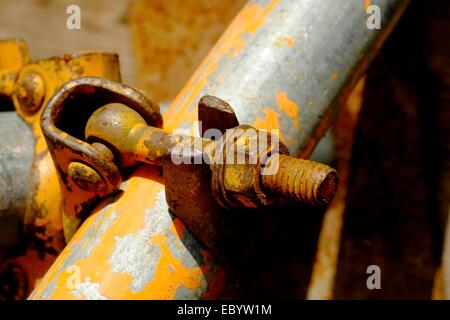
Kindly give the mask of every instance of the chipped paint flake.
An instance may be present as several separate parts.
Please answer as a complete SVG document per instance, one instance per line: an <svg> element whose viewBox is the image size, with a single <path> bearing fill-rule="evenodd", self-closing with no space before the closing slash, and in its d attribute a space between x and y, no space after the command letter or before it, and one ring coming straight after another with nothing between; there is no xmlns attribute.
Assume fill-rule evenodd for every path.
<svg viewBox="0 0 450 320"><path fill-rule="evenodd" d="M299 129L299 122L298 118L299 108L295 102L289 99L289 98L286 92L281 92L277 94L276 98L276 102L279 108L282 110L290 117L293 122L296 129Z"/></svg>
<svg viewBox="0 0 450 320"><path fill-rule="evenodd" d="M265 117L263 118L258 117L252 124L256 129L269 131L273 129L280 129L280 126L279 115L275 110L268 108L264 108L263 111ZM284 142L285 141L284 137L281 133L281 131L279 131L279 136L280 140Z"/></svg>
<svg viewBox="0 0 450 320"><path fill-rule="evenodd" d="M191 289L187 288L183 286L181 286L177 288L174 299L177 300L191 300L193 295L195 296L195 292Z"/></svg>
<svg viewBox="0 0 450 320"><path fill-rule="evenodd" d="M109 261L114 272L127 273L133 277L133 280L130 285L130 289L134 292L137 292L143 289L148 282L153 278L160 256L160 248L156 245L149 243L149 235L145 232L141 232L136 235L127 235L123 237L116 237L117 242L113 253Z"/></svg>
<svg viewBox="0 0 450 320"><path fill-rule="evenodd" d="M87 300L108 300L108 298L100 293L100 284L92 282L90 278L86 277L84 282L81 282L76 285L74 290L72 292L76 297L81 298L84 296Z"/></svg>
<svg viewBox="0 0 450 320"><path fill-rule="evenodd" d="M284 37L279 37L275 40L274 45L278 48L287 47L291 48L295 46L295 40L290 37L286 36Z"/></svg>
<svg viewBox="0 0 450 320"><path fill-rule="evenodd" d="M166 219L161 218L169 215L160 215L159 212L167 211L168 207L162 207L162 204L166 203L164 189L158 193L155 203L159 204L146 211L145 220L145 225L143 229L136 234L129 234L122 237L116 237L116 244L113 252L108 261L114 272L127 273L131 275L133 279L130 285L130 289L134 292L138 292L144 289L145 287L153 278L160 259L161 254L160 245L152 243L152 237L159 234L159 230L164 230L171 222L170 216Z"/></svg>

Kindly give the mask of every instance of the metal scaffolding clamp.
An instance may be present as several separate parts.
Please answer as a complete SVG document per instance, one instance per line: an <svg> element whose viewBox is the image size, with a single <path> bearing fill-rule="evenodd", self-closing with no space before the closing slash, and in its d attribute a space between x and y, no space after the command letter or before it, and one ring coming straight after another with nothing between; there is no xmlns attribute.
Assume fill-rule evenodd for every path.
<svg viewBox="0 0 450 320"><path fill-rule="evenodd" d="M210 247L220 252L218 243L228 231L225 209L236 208L260 208L272 204L281 197L316 205L328 203L335 194L337 186L337 174L334 169L316 162L289 157L287 149L276 135L245 125L240 125L231 107L226 102L211 96L204 96L199 103L198 114L201 125L201 137L168 133L162 129L162 119L157 105L136 90L119 83L102 78L85 77L69 81L52 97L42 115L41 126L60 178L64 200L64 216L71 221L65 231L66 238L70 238L86 216L103 197L117 191L122 180L120 169L143 163L161 166L166 188L166 196L170 209L188 224L195 235ZM214 139L202 137L211 129L217 131ZM276 165L277 170L270 174L264 172Z"/></svg>

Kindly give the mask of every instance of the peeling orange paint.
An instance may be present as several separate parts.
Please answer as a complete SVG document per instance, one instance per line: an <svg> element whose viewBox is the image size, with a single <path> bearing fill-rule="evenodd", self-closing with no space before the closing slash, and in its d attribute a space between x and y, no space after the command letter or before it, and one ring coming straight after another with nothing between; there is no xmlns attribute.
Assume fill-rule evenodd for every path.
<svg viewBox="0 0 450 320"><path fill-rule="evenodd" d="M337 80L339 76L339 73L336 71L335 70L332 74L332 78L333 80Z"/></svg>
<svg viewBox="0 0 450 320"><path fill-rule="evenodd" d="M56 274L62 268L63 264L71 253L70 249L87 236L87 230L94 223L102 226L115 211L116 217L102 236L87 258L78 260L75 265L80 268L82 282L88 277L92 283L100 284L99 292L104 296L116 299L173 299L179 286L183 286L188 289L198 288L201 284L201 280L208 271L209 266L205 265L200 267L188 268L183 265L182 261L174 257L168 245L168 239L164 233L154 235L148 240L160 249L160 257L151 281L140 292L133 292L130 287L133 278L130 274L114 272L109 262L115 248L117 238L132 234L136 234L144 228L146 209L154 206L157 193L161 191L164 186L154 181L159 172L144 165L137 171L136 175L128 181L126 191L118 201L115 209L111 206L107 208L107 212L100 222L95 222L97 212L90 216L82 225L75 235L68 247L63 251L64 255L60 256L49 271L44 279L43 284L55 279L58 288L50 299L79 299L67 285L72 274L66 271ZM176 218L170 230L179 238L185 227L181 221ZM40 286L35 293L38 297L42 294L44 288ZM203 251L204 259L210 259L207 252Z"/></svg>
<svg viewBox="0 0 450 320"><path fill-rule="evenodd" d="M244 38L244 34L254 34L264 24L267 17L272 11L274 7L278 2L278 1L270 1L267 6L263 7L256 3L250 3L243 9L230 26L227 32L231 32L230 37L235 40L231 43L231 47L228 56L230 58L235 58L239 54L241 50L247 46L247 42Z"/></svg>
<svg viewBox="0 0 450 320"><path fill-rule="evenodd" d="M264 107L263 112L265 114L265 118L258 118L254 121L252 125L257 129L262 130L266 130L268 131L274 129L280 129L279 116L279 115L276 111L269 108L265 108ZM282 142L286 141L285 140L284 137L281 132L280 130L279 132L279 137Z"/></svg>
<svg viewBox="0 0 450 320"><path fill-rule="evenodd" d="M286 92L281 92L277 94L276 98L276 102L280 109L284 111L292 120L296 129L299 129L299 125L298 118L299 108L295 102L289 99L289 98Z"/></svg>
<svg viewBox="0 0 450 320"><path fill-rule="evenodd" d="M295 45L295 40L287 36L283 37L280 37L275 40L275 46L279 48L284 47L294 47Z"/></svg>
<svg viewBox="0 0 450 320"><path fill-rule="evenodd" d="M285 38L286 44L287 42L288 47L293 47L295 44L295 40L287 36Z"/></svg>

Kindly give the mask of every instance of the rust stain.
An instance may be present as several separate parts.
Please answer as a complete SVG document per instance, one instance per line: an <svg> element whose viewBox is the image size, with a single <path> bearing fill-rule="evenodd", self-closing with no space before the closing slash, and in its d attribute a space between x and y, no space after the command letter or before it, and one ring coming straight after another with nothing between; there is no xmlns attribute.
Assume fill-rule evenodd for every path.
<svg viewBox="0 0 450 320"><path fill-rule="evenodd" d="M299 123L298 118L299 108L295 102L289 99L289 98L286 92L281 92L277 94L276 98L276 102L280 109L284 111L292 120L296 129L299 129Z"/></svg>
<svg viewBox="0 0 450 320"><path fill-rule="evenodd" d="M371 0L364 0L364 7L366 11L371 4Z"/></svg>

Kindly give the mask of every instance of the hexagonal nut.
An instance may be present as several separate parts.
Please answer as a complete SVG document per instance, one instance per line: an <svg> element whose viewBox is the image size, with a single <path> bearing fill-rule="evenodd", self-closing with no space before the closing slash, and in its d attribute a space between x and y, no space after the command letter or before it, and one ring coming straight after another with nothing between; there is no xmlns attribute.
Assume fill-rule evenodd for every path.
<svg viewBox="0 0 450 320"><path fill-rule="evenodd" d="M259 188L259 170L257 165L245 164L228 164L224 166L223 177L223 186L225 193L225 197L228 203L236 207L258 208L267 202L265 200L266 196L262 192L258 192Z"/></svg>
<svg viewBox="0 0 450 320"><path fill-rule="evenodd" d="M269 204L273 202L262 191L260 187L260 173L261 157L267 152L268 148L261 150L257 140L261 138L257 129L250 126L242 125L227 132L224 138L224 151L226 155L224 158L224 162L221 180L221 185L224 197L230 206L237 207L258 208Z"/></svg>

